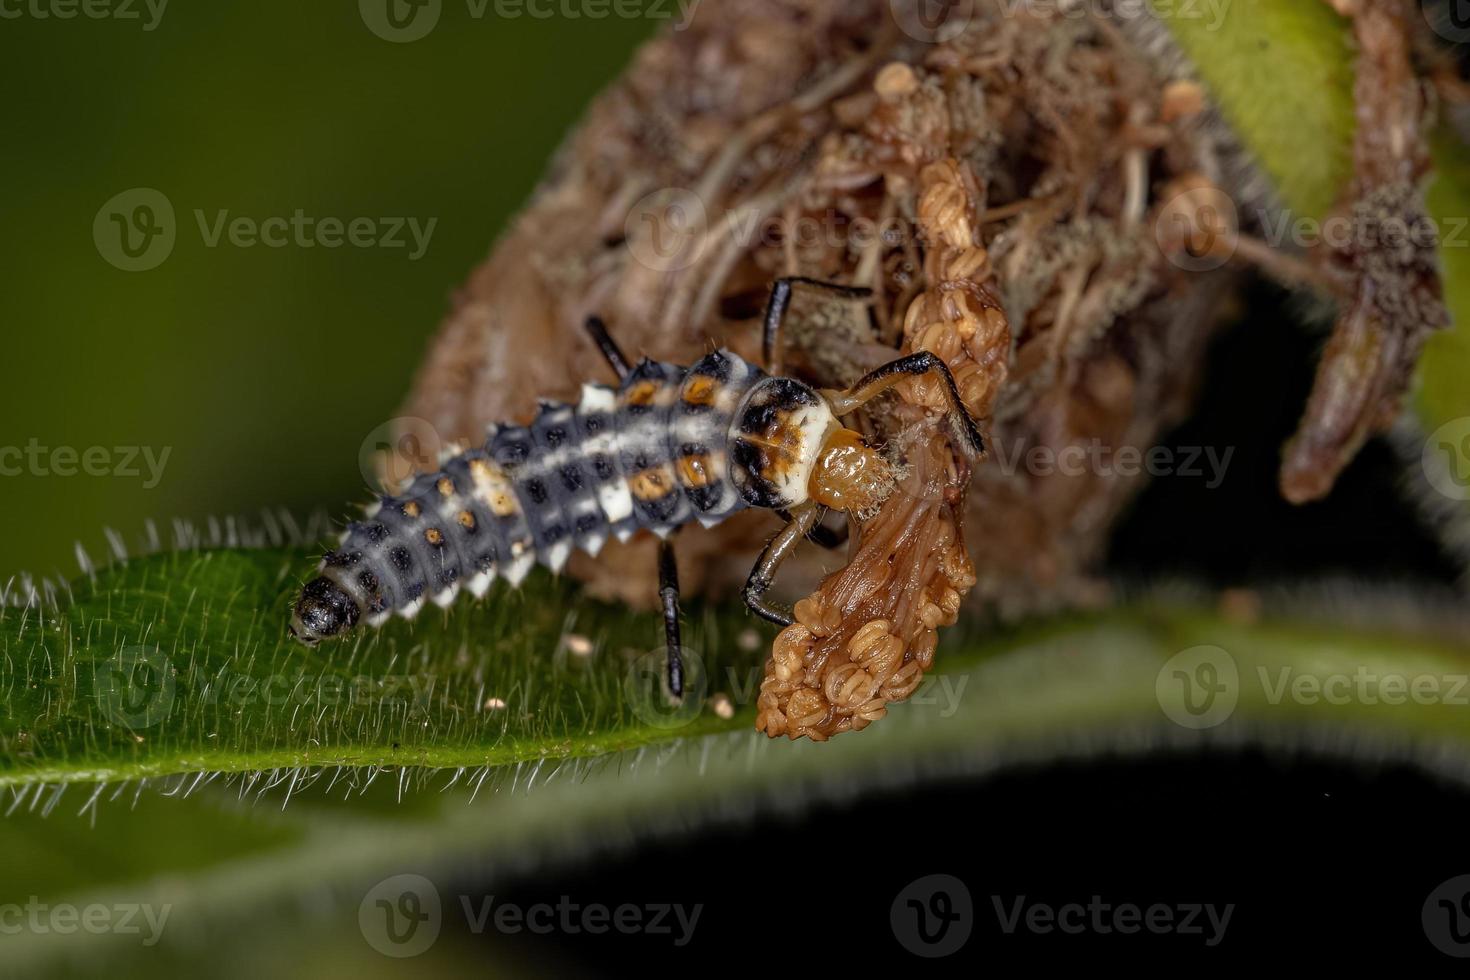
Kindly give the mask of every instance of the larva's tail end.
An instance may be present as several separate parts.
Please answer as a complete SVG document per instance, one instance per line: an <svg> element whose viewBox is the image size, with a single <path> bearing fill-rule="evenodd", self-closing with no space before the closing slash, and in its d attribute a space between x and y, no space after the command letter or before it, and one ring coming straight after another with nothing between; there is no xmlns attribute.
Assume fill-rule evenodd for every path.
<svg viewBox="0 0 1470 980"><path fill-rule="evenodd" d="M307 646L315 646L323 639L343 633L356 625L360 612L355 601L334 582L325 577L318 577L305 586L294 608L289 630L296 640Z"/></svg>

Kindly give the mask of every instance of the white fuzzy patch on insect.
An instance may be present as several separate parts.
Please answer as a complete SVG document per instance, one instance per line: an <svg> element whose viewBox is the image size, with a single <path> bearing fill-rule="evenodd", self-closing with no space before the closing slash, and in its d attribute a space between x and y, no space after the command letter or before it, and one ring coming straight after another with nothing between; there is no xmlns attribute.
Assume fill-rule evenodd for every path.
<svg viewBox="0 0 1470 980"><path fill-rule="evenodd" d="M824 399L815 405L803 407L792 414L790 422L800 433L801 445L794 453L796 458L793 464L780 472L776 484L786 507L794 507L808 500L810 477L829 430L836 422L831 410Z"/></svg>
<svg viewBox="0 0 1470 980"><path fill-rule="evenodd" d="M431 597L432 602L437 606L441 608L447 608L452 604L458 593L458 585L454 585L442 590Z"/></svg>
<svg viewBox="0 0 1470 980"><path fill-rule="evenodd" d="M565 565L572 552L572 547L570 543L563 541L554 545L548 550L547 559L547 565L554 572L560 572Z"/></svg>
<svg viewBox="0 0 1470 980"><path fill-rule="evenodd" d="M612 413L616 407L616 392L609 387L591 384L583 384L581 399L578 406L579 413L589 414Z"/></svg>
<svg viewBox="0 0 1470 980"><path fill-rule="evenodd" d="M520 541L513 545L513 557L505 572L505 578L513 586L519 586L529 573L534 565L536 556L533 550ZM521 549L519 553L514 553L517 548Z"/></svg>
<svg viewBox="0 0 1470 980"><path fill-rule="evenodd" d="M631 517L633 512L632 496L624 480L617 479L600 485L597 492L598 502L610 524L616 524ZM620 534L620 538L627 539Z"/></svg>
<svg viewBox="0 0 1470 980"><path fill-rule="evenodd" d="M421 596L400 607L397 612L400 617L406 620L411 620L415 619L424 606L425 602L424 598Z"/></svg>
<svg viewBox="0 0 1470 980"><path fill-rule="evenodd" d="M494 580L494 571L479 572L468 579L465 586L474 598L481 598L486 594Z"/></svg>

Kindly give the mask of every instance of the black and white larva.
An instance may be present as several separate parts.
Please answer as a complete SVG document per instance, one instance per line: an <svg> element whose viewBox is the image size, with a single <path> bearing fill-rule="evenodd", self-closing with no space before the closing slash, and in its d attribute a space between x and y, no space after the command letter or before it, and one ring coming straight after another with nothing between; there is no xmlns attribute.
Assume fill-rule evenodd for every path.
<svg viewBox="0 0 1470 980"><path fill-rule="evenodd" d="M727 350L714 351L687 368L645 359L632 368L595 318L588 327L620 379L617 387L586 383L577 404L544 402L531 425L493 425L484 444L443 459L439 472L419 475L400 496L384 497L347 528L295 605L290 632L307 645L347 632L361 622L377 627L395 614L412 619L428 601L447 608L462 590L481 597L497 577L517 586L537 562L558 572L576 548L595 555L611 535L623 540L645 529L661 537L660 578L672 695L682 695L677 574L667 536L692 520L710 526L747 507L769 508L790 518L787 527L769 542L748 579L744 599L757 615L785 626L791 615L763 600L779 565L801 539L815 534L827 508L856 514L879 504L894 488L894 468L882 454L839 420L905 377L937 371L946 382L957 441L970 456L982 452L981 439L941 358L922 351L877 368L846 392L816 389L794 378L771 375ZM777 280L766 316L767 360L794 283L806 283L856 298L867 291L798 279Z"/></svg>

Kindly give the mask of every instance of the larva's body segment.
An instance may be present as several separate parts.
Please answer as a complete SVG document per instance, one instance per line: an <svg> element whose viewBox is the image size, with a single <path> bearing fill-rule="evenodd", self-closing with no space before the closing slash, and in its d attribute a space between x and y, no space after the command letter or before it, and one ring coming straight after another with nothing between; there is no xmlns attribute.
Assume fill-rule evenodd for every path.
<svg viewBox="0 0 1470 980"><path fill-rule="evenodd" d="M693 520L710 526L749 506L785 509L807 502L809 477L835 420L826 400L803 382L771 376L728 351L715 351L687 368L648 360L638 363L617 388L587 383L577 404L543 403L531 424L493 426L484 445L444 459L440 472L418 476L401 496L382 499L348 527L303 593L292 620L292 632L307 643L345 631L361 620L377 626L394 614L412 618L428 601L447 606L462 589L481 596L497 577L518 585L537 561L557 572L577 549L595 555L610 536L625 539L641 529L663 535Z"/></svg>

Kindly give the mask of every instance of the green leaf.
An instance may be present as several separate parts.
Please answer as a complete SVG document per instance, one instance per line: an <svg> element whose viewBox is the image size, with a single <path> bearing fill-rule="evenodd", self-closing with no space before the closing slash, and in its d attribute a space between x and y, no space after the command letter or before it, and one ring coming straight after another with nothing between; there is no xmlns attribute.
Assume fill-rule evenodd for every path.
<svg viewBox="0 0 1470 980"><path fill-rule="evenodd" d="M1232 0L1219 6L1150 0L1152 9L1190 59L1230 127L1271 180L1280 202L1300 216L1323 218L1351 174L1351 146L1354 129L1353 84L1353 52L1345 21L1320 0Z"/></svg>
<svg viewBox="0 0 1470 980"><path fill-rule="evenodd" d="M689 720L653 690L664 662L654 618L574 598L572 586L536 575L523 591L497 590L488 601L446 616L431 607L414 624L396 620L381 631L363 630L353 638L308 649L285 635L291 600L312 557L293 549L167 553L131 560L74 585L74 598L57 609L13 608L0 612L0 787L83 781L109 782L184 773L256 771L310 765L459 767L601 754L664 739L672 726L691 734L750 724L704 714ZM735 640L750 621L741 615L696 611L689 634L692 667L749 687L758 679L761 640L739 654ZM571 633L597 644L591 655L578 655Z"/></svg>
<svg viewBox="0 0 1470 980"><path fill-rule="evenodd" d="M1439 131L1434 146L1435 175L1426 194L1429 211L1440 229L1442 245L1440 255L1446 302L1453 318L1452 327L1434 334L1427 342L1421 364L1416 406L1427 430L1431 431L1454 420L1470 418L1470 332L1470 229L1470 165L1465 146L1448 129Z"/></svg>
<svg viewBox="0 0 1470 980"><path fill-rule="evenodd" d="M1322 219L1328 214L1351 175L1351 152L1355 123L1353 101L1354 51L1346 21L1320 0L1233 0L1215 17L1202 8L1151 0L1153 10L1192 62L1230 126L1273 184L1279 203L1296 217ZM1470 473L1470 336L1470 164L1463 142L1444 126L1431 145L1434 169L1426 191L1426 205L1439 230L1442 278L1452 326L1433 335L1423 350L1411 404L1420 436L1402 439L1407 481L1429 513L1446 518L1442 540L1470 559L1470 490L1447 476L1441 453L1450 446L1449 466Z"/></svg>
<svg viewBox="0 0 1470 980"><path fill-rule="evenodd" d="M512 721L503 742L490 725L450 717L455 699L431 699L413 724L387 726L403 743L398 753L350 728L321 746L306 744L332 732L328 727L284 724L307 711L246 712L243 722L259 752L216 755L207 744L186 764L235 774L201 785L190 776L109 786L104 796L132 806L98 805L93 789L24 779L11 760L10 819L0 823L0 853L25 857L0 864L0 902L39 899L81 905L118 900L171 907L167 949L141 949L136 935L83 936L36 932L0 937L0 961L20 969L95 954L115 966L131 950L146 965L226 940L242 919L286 919L309 898L328 911L325 926L353 931L359 903L376 882L409 868L444 885L472 860L482 868L580 851L591 841L627 840L674 821L681 827L949 774L972 774L1023 761L1248 744L1335 755L1402 758L1433 770L1460 773L1470 761L1469 629L1444 613L1359 593L1328 604L1271 603L1257 624L1237 622L1192 599L1138 599L1115 610L1001 631L962 629L941 647L938 676L869 729L822 744L767 739L749 729L749 712L658 733L630 723L611 690L622 666L612 636L649 627L647 620L588 608L571 591L541 583L535 602L508 598L469 615L479 629L499 629L472 643L470 656L491 677L490 651L521 652L554 640L570 607L578 610L578 628L605 642L586 665L517 662L546 691L530 704L564 704L572 688L604 693L556 719ZM284 554L217 553L133 563L119 577L145 583L177 561L201 564L233 588L180 590L163 585L131 595L155 613L122 615L123 595L111 602L116 620L152 621L157 639L176 618L196 622L186 662L217 663L202 649L229 634L224 662L272 664L274 641L249 637L277 619L249 614L254 588L282 595ZM168 743L172 760L199 732L187 713L165 719L143 744L101 738L88 765L105 764L105 745L147 757L150 743ZM353 655L359 668L398 670L391 652L443 641L428 624L364 643ZM81 729L75 724L40 733L35 742L55 763ZM29 663L42 687L56 679L33 646ZM455 769L429 772L402 763L448 758ZM622 742L629 747L601 758L565 758ZM590 728L573 749L563 740L574 723ZM268 759L284 767L256 779L248 770ZM338 769L343 758L382 769ZM494 607L513 605L519 614L502 618Z"/></svg>

